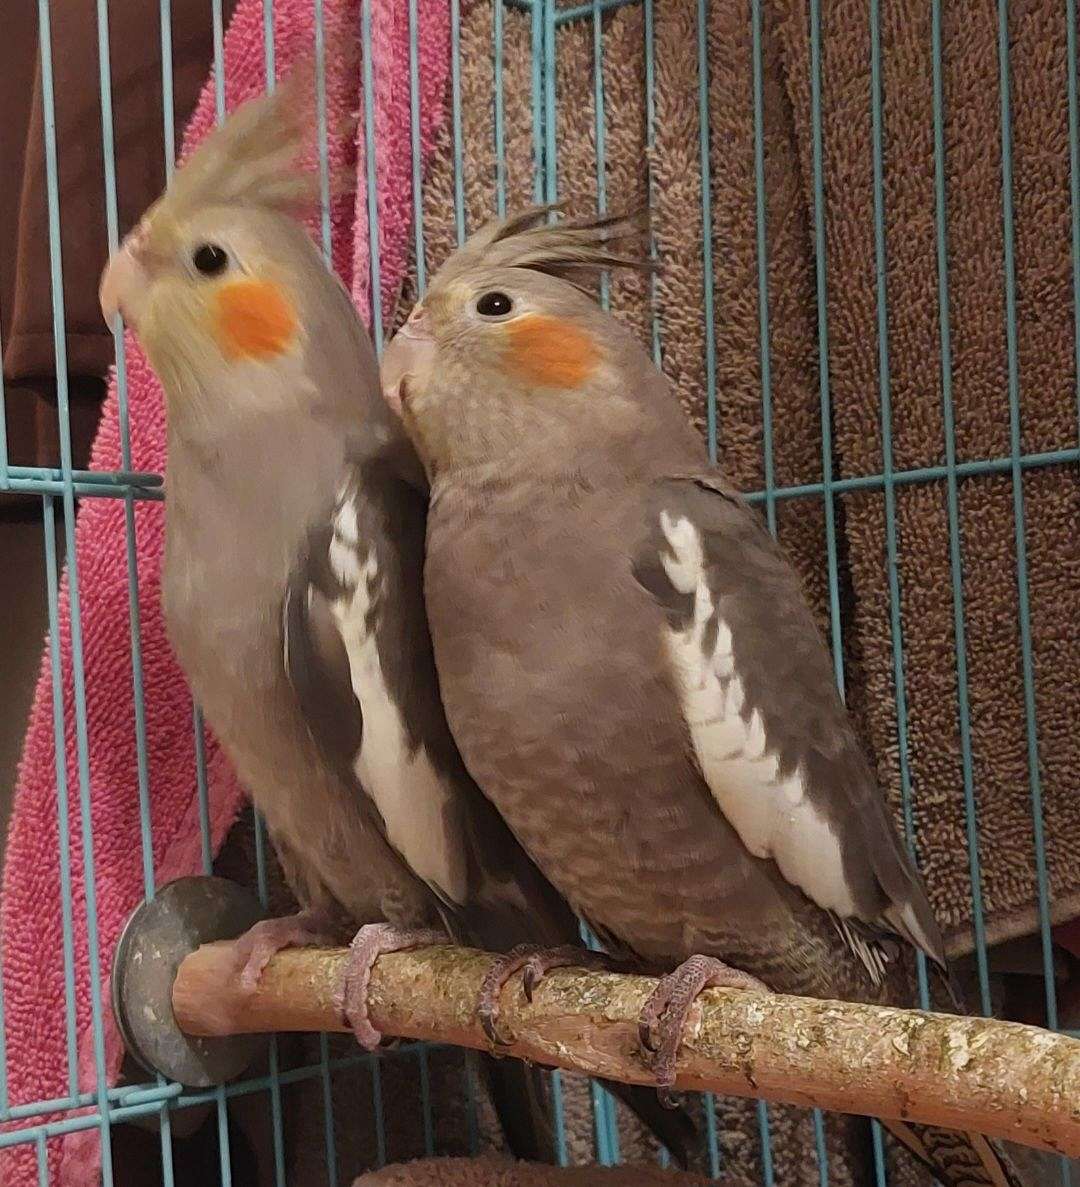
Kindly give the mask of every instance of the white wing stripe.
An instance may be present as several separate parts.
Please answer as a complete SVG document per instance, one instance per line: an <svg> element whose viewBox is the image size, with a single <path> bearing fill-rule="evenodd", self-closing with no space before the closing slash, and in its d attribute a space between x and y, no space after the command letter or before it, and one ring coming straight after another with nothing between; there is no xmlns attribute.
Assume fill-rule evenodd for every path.
<svg viewBox="0 0 1080 1187"><path fill-rule="evenodd" d="M351 591L332 603L332 611L348 655L352 687L363 714L362 746L354 761L354 771L365 792L373 799L383 818L389 840L413 871L444 897L462 904L467 892L467 872L462 850L449 843L444 812L453 792L445 786L423 746L411 748L402 718L387 686L374 635L368 629L368 613L380 594L377 560L373 549L361 567L354 548L349 549L356 571ZM329 549L334 564L336 538Z"/></svg>
<svg viewBox="0 0 1080 1187"><path fill-rule="evenodd" d="M801 769L781 775L778 756L770 746L763 717L757 709L745 715L745 691L735 664L731 626L719 614L708 583L703 540L691 520L661 512L660 524L670 549L662 557L663 567L676 590L694 598L693 613L683 630L665 628L664 643L673 670L698 762L714 798L748 850L756 856L775 860L782 874L818 904L843 916L854 914L854 901L845 879L838 838L807 796ZM715 643L706 649L707 627L717 617Z"/></svg>

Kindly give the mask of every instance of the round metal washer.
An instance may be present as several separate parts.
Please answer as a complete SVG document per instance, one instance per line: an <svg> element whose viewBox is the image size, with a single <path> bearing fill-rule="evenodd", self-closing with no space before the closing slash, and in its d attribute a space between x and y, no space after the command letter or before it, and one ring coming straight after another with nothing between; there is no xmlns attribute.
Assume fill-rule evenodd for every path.
<svg viewBox="0 0 1080 1187"><path fill-rule="evenodd" d="M203 943L237 937L265 915L256 894L232 881L214 876L184 877L159 887L154 898L143 903L130 917L117 944L112 973L112 998L117 1024L129 1054L145 1069L190 1088L205 1088L233 1080L249 1067L268 1040L268 1035L242 1035L219 1038L189 1036L179 1029L172 1011L172 989L180 962Z"/></svg>

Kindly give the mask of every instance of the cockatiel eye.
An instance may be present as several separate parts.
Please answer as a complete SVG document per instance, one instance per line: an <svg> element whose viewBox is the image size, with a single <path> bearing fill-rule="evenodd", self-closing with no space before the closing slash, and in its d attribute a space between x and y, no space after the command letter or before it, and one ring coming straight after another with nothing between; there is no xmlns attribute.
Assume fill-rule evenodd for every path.
<svg viewBox="0 0 1080 1187"><path fill-rule="evenodd" d="M513 310L513 301L506 293L499 291L491 291L483 294L477 299L475 308L478 314L483 317L496 318L505 317Z"/></svg>
<svg viewBox="0 0 1080 1187"><path fill-rule="evenodd" d="M198 273L207 276L219 275L229 267L229 257L227 251L213 243L204 243L195 249L192 255L192 263Z"/></svg>

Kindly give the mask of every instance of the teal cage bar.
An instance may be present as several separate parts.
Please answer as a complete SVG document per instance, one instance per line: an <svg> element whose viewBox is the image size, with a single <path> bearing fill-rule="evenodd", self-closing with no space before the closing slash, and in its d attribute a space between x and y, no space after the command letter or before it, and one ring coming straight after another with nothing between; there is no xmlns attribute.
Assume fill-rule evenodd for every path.
<svg viewBox="0 0 1080 1187"><path fill-rule="evenodd" d="M828 310L820 0L808 0L812 129L812 203L822 452L819 480L784 486L775 476L762 55L763 0L747 0L752 87L753 159L764 485L750 494L776 532L778 504L792 500L821 500L828 544L824 557L835 674L842 691L845 680L836 517L837 499L851 492L880 492L885 509L888 605L899 768L907 842L918 853L912 801L896 489L913 484L940 484L946 492L961 761L980 1006L991 1009L968 689L959 483L984 474L1011 478L1027 756L1048 1025L1058 1027L1051 941L1050 886L1046 860L1028 585L1023 476L1025 472L1080 462L1078 443L1061 440L1055 449L1024 453L1021 438L1021 380L1017 334L1008 0L998 0L998 79L1001 115L1002 210L1010 446L1007 455L958 462L952 372L941 0L931 0L934 208L945 464L903 469L894 465L882 66L882 0L870 0L870 88L876 312L882 458L879 473L837 477L833 463ZM270 1111L275 1182L286 1184L281 1088L307 1080L324 1100L326 1176L332 1187L339 1182L330 1076L346 1066L370 1069L377 1161L386 1159L380 1060L361 1054L332 1059L324 1035L317 1064L283 1070L272 1045L268 1074L204 1092L187 1092L161 1079L112 1089L106 1081L101 983L106 955L98 949L93 861L86 862L86 906L96 1078L92 1091L80 1091L77 1079L74 931L68 803L78 803L83 852L93 854L84 656L75 543L76 500L114 497L124 503L143 876L147 897L155 891L135 540L136 504L163 498L162 476L132 470L123 326L114 327L123 466L113 473L75 469L71 446L53 66L49 0L38 0L49 236L60 449L54 467L15 465L9 458L6 415L0 415L0 490L41 502L50 634L59 632L60 532L71 590L71 636L74 665L74 721L65 720L59 655L51 653L56 747L62 755L66 730L75 730L78 784L70 788L64 762L56 763L66 1004L58 1023L66 1035L68 1091L60 1100L10 1102L4 1048L0 1046L0 1148L24 1143L37 1150L40 1183L47 1183L46 1140L82 1129L100 1130L103 1182L113 1183L110 1135L114 1127L150 1115L159 1121L162 1182L174 1183L172 1120L177 1110L208 1104L216 1110L222 1187L232 1184L227 1101L262 1093ZM655 146L654 11L669 0L599 0L567 7L549 0L494 0L492 16L493 110L497 168L490 182L497 212L507 210L509 185L505 154L505 10L524 10L530 21L533 198L552 203L560 199L557 64L558 30L571 22L592 24L597 207L608 209L604 64L606 13L637 4L643 18L646 144ZM718 397L715 276L723 264L712 235L708 22L709 0L690 0L696 9L701 188L704 259L704 336L708 445L715 460L725 407ZM357 34L363 45L361 134L366 145L374 339L381 349L385 323L378 281L379 249L371 32L373 0L361 0ZM1060 17L1067 31L1069 148L1076 356L1080 361L1080 157L1075 0L1063 0ZM418 40L421 0L409 0L411 120L402 133L411 143L416 281L421 294L426 281ZM120 239L113 130L108 2L96 0L106 221L110 248ZM468 232L464 163L460 0L449 0L451 60L448 106L454 168L454 226L458 243ZM328 259L331 233L323 0L313 0L323 245ZM170 0L159 0L167 176L175 159ZM618 1163L620 1143L612 1100L594 1085L591 1099L596 1161ZM412 1062L419 1084L425 1150L436 1151L427 1047L410 1044L380 1058ZM204 868L212 869L203 726L196 711L190 740L197 759ZM223 0L211 0L217 115L225 113ZM768 1106L758 1105L762 1182L774 1183ZM711 1169L718 1178L724 1171L712 1101L705 1107ZM274 74L273 0L262 0L267 76ZM829 1183L824 1117L815 1115L820 1182ZM266 853L263 829L256 827L258 884L266 895ZM467 1077L471 1143L479 1140L472 1081ZM664 346L654 303L650 337L659 362ZM877 1181L887 1181L880 1131L875 1128ZM926 970L920 957L920 991L927 1001ZM559 1147L569 1158L560 1110ZM2 981L0 977L0 1044L4 1041ZM1060 1182L1071 1182L1063 1160Z"/></svg>

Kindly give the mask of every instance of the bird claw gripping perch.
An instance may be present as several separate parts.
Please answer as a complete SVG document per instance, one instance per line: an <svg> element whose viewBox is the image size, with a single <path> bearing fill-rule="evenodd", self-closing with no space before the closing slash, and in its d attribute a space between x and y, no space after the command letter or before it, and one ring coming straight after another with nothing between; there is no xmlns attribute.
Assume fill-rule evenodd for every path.
<svg viewBox="0 0 1080 1187"><path fill-rule="evenodd" d="M422 947L447 943L447 936L442 932L426 929L399 929L385 923L363 925L351 941L349 957L344 974L335 994L335 1006L349 1024L360 1046L369 1052L375 1050L382 1041L382 1034L371 1024L368 1011L368 993L373 966L381 955Z"/></svg>
<svg viewBox="0 0 1080 1187"><path fill-rule="evenodd" d="M609 961L602 955L573 945L545 948L529 944L522 944L496 959L484 977L479 996L477 1014L485 1034L495 1048L508 1045L499 1035L497 1027L500 1010L500 994L512 976L523 969L523 989L526 999L531 1003L537 986L547 973L555 969L572 966L600 970L609 968Z"/></svg>
<svg viewBox="0 0 1080 1187"><path fill-rule="evenodd" d="M673 1102L669 1091L675 1083L677 1054L689 1012L698 995L707 987L732 988L768 993L768 987L757 978L741 970L733 968L714 958L695 954L660 980L643 1007L639 1020L639 1038L645 1061L652 1071L664 1102L669 1104Z"/></svg>
<svg viewBox="0 0 1080 1187"><path fill-rule="evenodd" d="M237 940L237 961L240 972L241 987L247 992L254 992L264 969L272 957L286 948L312 946L332 946L339 938L330 920L314 911L303 911L293 915L259 921Z"/></svg>

